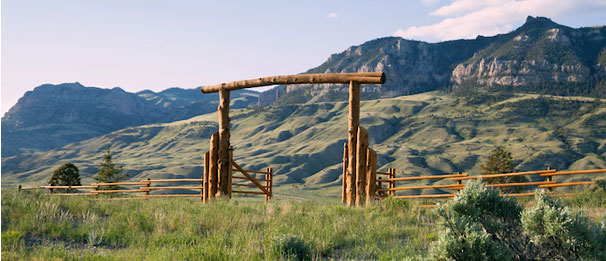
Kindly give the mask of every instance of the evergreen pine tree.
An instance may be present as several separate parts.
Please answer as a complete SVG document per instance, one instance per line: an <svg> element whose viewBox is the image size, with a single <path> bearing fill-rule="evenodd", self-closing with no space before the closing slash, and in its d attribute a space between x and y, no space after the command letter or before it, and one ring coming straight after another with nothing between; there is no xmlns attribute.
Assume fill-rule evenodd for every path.
<svg viewBox="0 0 606 261"><path fill-rule="evenodd" d="M128 178L128 173L123 173L123 166L118 166L112 162L112 158L109 147L108 147L104 156L103 157L103 161L99 167L99 171L94 179L101 183L110 183L119 182L124 180ZM117 186L104 186L103 189L111 190L120 188Z"/></svg>
<svg viewBox="0 0 606 261"><path fill-rule="evenodd" d="M513 164L513 159L510 152L499 146L492 151L488 157L486 164L481 165L482 173L483 175L492 174L498 174L511 173L514 171ZM492 178L488 178L484 181L489 184L512 183L524 182L528 180L523 176L511 176L509 177ZM510 187L500 188L504 192L520 192L524 190L525 187L517 186L515 187Z"/></svg>

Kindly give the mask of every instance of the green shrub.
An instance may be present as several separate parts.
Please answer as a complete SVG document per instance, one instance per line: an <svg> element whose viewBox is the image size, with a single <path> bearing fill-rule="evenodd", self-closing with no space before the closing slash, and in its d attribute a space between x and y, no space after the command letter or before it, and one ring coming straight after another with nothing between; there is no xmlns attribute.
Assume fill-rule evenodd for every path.
<svg viewBox="0 0 606 261"><path fill-rule="evenodd" d="M604 221L599 226L585 219L582 213L575 213L569 208L564 206L560 200L554 198L543 192L537 193L534 206L524 212L515 199L500 196L496 190L486 188L481 182L475 181L466 186L454 199L436 210L438 216L442 218L440 236L439 240L434 243L432 249L432 255L437 259L472 260L538 260L542 259L553 260L599 259L606 255L606 225Z"/></svg>
<svg viewBox="0 0 606 261"><path fill-rule="evenodd" d="M496 260L518 258L525 256L529 256L532 249L528 248L529 238L523 234L519 219L521 208L514 199L501 197L496 190L485 188L484 184L477 181L472 181L451 201L436 208L437 215L442 218L440 239L433 246L433 256L439 259L472 260Z"/></svg>
<svg viewBox="0 0 606 261"><path fill-rule="evenodd" d="M567 260L576 259L586 259L599 258L600 248L605 242L599 242L600 238L600 227L595 227L580 213L575 213L569 208L564 206L562 202L558 199L550 196L544 192L539 192L535 198L535 203L533 207L523 213L521 219L525 231L531 238L533 243L537 245L541 250L541 259L563 259Z"/></svg>
<svg viewBox="0 0 606 261"><path fill-rule="evenodd" d="M278 259L297 260L311 260L311 251L309 246L301 239L295 236L289 235L282 235L272 240L270 247L270 256Z"/></svg>

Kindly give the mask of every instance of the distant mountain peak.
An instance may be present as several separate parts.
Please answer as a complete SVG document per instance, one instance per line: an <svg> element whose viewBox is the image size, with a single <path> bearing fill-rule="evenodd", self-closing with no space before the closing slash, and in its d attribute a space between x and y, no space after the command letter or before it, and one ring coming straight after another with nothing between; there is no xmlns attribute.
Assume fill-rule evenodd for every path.
<svg viewBox="0 0 606 261"><path fill-rule="evenodd" d="M563 27L563 26L559 24L554 22L550 19L546 17L539 17L527 16L525 24L520 27L521 29L532 28L548 28Z"/></svg>

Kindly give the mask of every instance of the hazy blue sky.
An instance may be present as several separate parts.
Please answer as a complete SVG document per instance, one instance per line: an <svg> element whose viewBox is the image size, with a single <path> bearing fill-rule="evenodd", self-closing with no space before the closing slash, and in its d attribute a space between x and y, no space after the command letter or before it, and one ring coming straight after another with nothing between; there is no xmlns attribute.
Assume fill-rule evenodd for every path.
<svg viewBox="0 0 606 261"><path fill-rule="evenodd" d="M522 24L527 15L551 17L556 22L574 27L606 24L606 0L562 0L558 1L536 0L484 0L356 1L194 1L176 0L170 1L90 0L2 0L1 5L1 52L2 72L1 101L2 113L6 112L25 92L45 83L79 82L86 86L109 88L118 86L132 92L147 89L157 91L176 86L184 88L271 75L300 73L320 64L331 54L379 37L395 36L432 42L508 32Z"/></svg>

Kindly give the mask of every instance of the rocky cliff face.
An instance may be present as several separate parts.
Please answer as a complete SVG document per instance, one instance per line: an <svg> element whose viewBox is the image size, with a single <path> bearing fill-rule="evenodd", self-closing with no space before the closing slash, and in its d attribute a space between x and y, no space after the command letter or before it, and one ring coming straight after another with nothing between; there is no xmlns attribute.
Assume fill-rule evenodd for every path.
<svg viewBox="0 0 606 261"><path fill-rule="evenodd" d="M595 27L575 29L557 24L546 18L529 16L525 24L511 33L488 37L481 37L471 40L459 40L436 43L429 43L407 40L397 37L381 38L348 48L345 52L332 55L325 63L308 71L307 73L325 73L381 71L387 74L387 82L379 88L368 87L363 90L363 97L368 99L412 94L465 84L476 86L529 86L543 84L583 84L587 86L581 93L577 90L564 93L582 95L590 93L595 84L606 77L606 27ZM283 103L302 103L320 101L343 100L347 98L347 87L340 85L336 86L335 85L309 85L279 86L260 95L259 105L266 105L274 102Z"/></svg>
<svg viewBox="0 0 606 261"><path fill-rule="evenodd" d="M354 46L341 53L331 55L326 62L316 68L310 69L307 73L369 72L377 71L385 72L387 76L387 82L380 86L366 86L362 89L364 98L382 98L399 96L434 90L449 83L453 63L460 62L467 58L477 48L476 44L464 45L466 40L453 41L436 44L407 40L396 37L389 37L373 40L358 46ZM279 86L260 95L259 105L267 105L285 96L288 102L309 102L339 100L344 100L347 96L347 86L341 85L319 84L317 85L301 85ZM458 52L454 53L444 53L455 45L465 46Z"/></svg>
<svg viewBox="0 0 606 261"><path fill-rule="evenodd" d="M504 86L526 86L543 84L564 83L580 84L604 76L604 65L600 58L606 50L606 27L596 27L575 29L557 24L546 18L537 18L529 17L524 25L511 33L499 36L495 41L466 61L457 65L452 73L452 80L454 84L460 85L464 83L491 86L499 85Z"/></svg>
<svg viewBox="0 0 606 261"><path fill-rule="evenodd" d="M57 85L46 84L26 93L2 118L2 157L33 151L42 151L63 146L69 143L94 137L127 127L160 122L167 122L185 119L217 110L218 95L202 95L198 89L188 89L173 88L157 93L149 90L138 93L129 93L120 88L106 89L84 86L79 83L66 83ZM249 91L239 91L232 94L234 108L245 108L252 104L256 104L258 93Z"/></svg>
<svg viewBox="0 0 606 261"><path fill-rule="evenodd" d="M483 59L466 64L460 64L455 67L452 74L452 79L455 84L462 84L466 82L472 81L476 84L492 86L495 85L506 85L521 86L549 82L553 83L558 82L570 82L572 83L586 81L590 75L590 68L582 63L566 64L551 63L545 60L505 60L495 57L490 60Z"/></svg>

